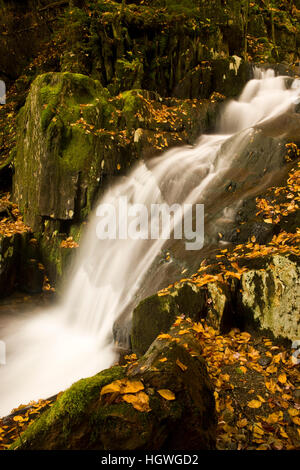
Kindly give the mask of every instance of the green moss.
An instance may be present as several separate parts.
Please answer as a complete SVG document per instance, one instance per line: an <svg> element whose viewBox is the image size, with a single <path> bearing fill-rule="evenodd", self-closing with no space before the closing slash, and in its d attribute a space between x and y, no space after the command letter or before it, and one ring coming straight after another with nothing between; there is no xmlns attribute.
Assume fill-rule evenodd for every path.
<svg viewBox="0 0 300 470"><path fill-rule="evenodd" d="M67 415L74 420L78 420L85 411L89 404L99 396L101 388L111 382L124 376L124 368L116 366L103 371L96 375L90 378L80 380L70 387L60 398L57 403L57 408L54 412L52 419L60 419L63 415Z"/></svg>
<svg viewBox="0 0 300 470"><path fill-rule="evenodd" d="M89 166L89 157L91 156L93 148L93 136L85 134L84 130L81 129L74 126L69 134L68 143L62 153L62 165L73 170L77 170L79 171L83 169L85 165Z"/></svg>
<svg viewBox="0 0 300 470"><path fill-rule="evenodd" d="M53 426L60 428L62 434L61 438L62 442L67 439L70 432L69 423L75 424L84 418L87 409L92 402L96 400L100 393L101 388L115 380L122 378L125 375L123 367L116 366L99 373L92 377L80 380L74 384L61 395L51 408L46 411L35 421L30 425L22 435L22 438L17 440L11 447L12 450L18 448L21 442L26 445L26 440L39 439L44 439L49 429Z"/></svg>

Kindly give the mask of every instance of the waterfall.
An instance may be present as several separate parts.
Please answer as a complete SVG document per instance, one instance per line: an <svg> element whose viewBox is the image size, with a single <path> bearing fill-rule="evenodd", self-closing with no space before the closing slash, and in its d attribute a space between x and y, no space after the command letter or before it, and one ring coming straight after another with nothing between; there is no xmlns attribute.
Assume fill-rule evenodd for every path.
<svg viewBox="0 0 300 470"><path fill-rule="evenodd" d="M11 318L5 325L0 337L6 344L7 354L6 365L0 365L0 416L7 414L12 408L35 399L46 398L64 389L80 378L90 376L112 365L117 358L112 333L113 324L132 302L154 261L164 247L166 240L123 239L101 240L95 235L99 218L95 212L91 216L76 256L76 262L62 301L54 307L42 310L34 315L27 314ZM104 195L98 203L114 205L117 214L119 199L126 196L129 205L142 204L149 209L151 204L169 203L189 204L204 203L210 198L224 176L234 166L236 155L250 143L256 125L291 110L299 100L299 80L288 86L286 77L275 77L274 72L256 70L254 78L247 83L239 99L227 103L219 120L217 135L202 135L194 146L185 146L169 150L163 155L146 162L139 161L127 176L120 177ZM227 209L226 217L232 217L232 211Z"/></svg>

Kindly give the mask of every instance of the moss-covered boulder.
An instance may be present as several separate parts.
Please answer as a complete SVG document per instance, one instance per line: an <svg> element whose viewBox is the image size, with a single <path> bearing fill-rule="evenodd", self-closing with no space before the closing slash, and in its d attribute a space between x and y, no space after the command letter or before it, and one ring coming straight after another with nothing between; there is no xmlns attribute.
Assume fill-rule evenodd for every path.
<svg viewBox="0 0 300 470"><path fill-rule="evenodd" d="M161 297L156 294L145 299L135 308L133 312L131 336L131 342L133 351L138 354L141 355L146 352L150 345L161 332L167 332L175 320L176 316L179 315L179 311L175 301L171 296L167 296Z"/></svg>
<svg viewBox="0 0 300 470"><path fill-rule="evenodd" d="M201 357L201 346L194 336L193 324L184 321L170 330L169 334L162 338L158 338L147 352L137 363L124 367L115 366L90 378L81 380L72 386L60 396L51 408L46 411L22 434L21 438L12 445L12 449L25 450L43 449L48 450L58 449L111 450L192 450L211 449L215 448L216 426L215 402L211 384L204 361Z"/></svg>
<svg viewBox="0 0 300 470"><path fill-rule="evenodd" d="M199 134L205 132L214 122L219 103L215 100L193 100L163 99L156 93L143 90L130 90L114 97L97 81L81 74L69 73L47 73L37 77L32 85L25 104L18 116L18 133L13 184L14 190L14 198L23 214L25 223L29 225L40 240L43 260L53 278L60 277L66 265L64 258L66 253L60 250L60 242L64 237L81 232L81 224L89 214L97 197L114 177L125 172L139 158L153 156L172 146L193 142Z"/></svg>
<svg viewBox="0 0 300 470"><path fill-rule="evenodd" d="M99 83L83 75L73 74L48 73L37 78L32 86L24 107L19 116L19 127L20 131L15 162L14 195L24 215L25 222L29 224L34 231L41 231L46 220L53 219L63 221L72 220L77 209L79 213L90 205L93 194L98 183L97 179L101 174L101 153L104 149L104 144L97 150L97 141L90 132L85 120L86 114L92 114L94 123L101 128L103 120L108 116L110 111L107 102L107 95Z"/></svg>
<svg viewBox="0 0 300 470"><path fill-rule="evenodd" d="M174 287L167 293L162 292L149 297L141 301L133 311L131 333L131 340L132 350L139 355L144 354L154 339L162 332L167 332L178 314L197 322L204 318L212 325L216 328L224 331L231 327L234 321L234 314L232 306L232 294L230 288L225 284L217 281L213 281L202 287L187 281L188 282L175 283Z"/></svg>
<svg viewBox="0 0 300 470"><path fill-rule="evenodd" d="M300 298L300 273L299 258L292 256L274 255L270 258L266 259L260 269L253 269L243 273L240 282L240 286L238 294L238 314L241 318L245 326L268 330L277 338L286 338L291 340L300 339L300 316L299 312Z"/></svg>

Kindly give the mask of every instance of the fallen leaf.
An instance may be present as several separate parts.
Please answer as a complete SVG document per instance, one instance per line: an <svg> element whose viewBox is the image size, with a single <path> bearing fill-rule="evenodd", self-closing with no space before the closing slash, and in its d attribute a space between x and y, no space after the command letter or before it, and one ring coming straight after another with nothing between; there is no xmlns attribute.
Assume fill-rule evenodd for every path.
<svg viewBox="0 0 300 470"><path fill-rule="evenodd" d="M105 394L112 393L117 393L115 392L122 394L132 393L136 393L144 389L144 386L141 381L129 381L129 379L125 378L126 379L117 380L103 387L100 394L101 396Z"/></svg>
<svg viewBox="0 0 300 470"><path fill-rule="evenodd" d="M126 402L131 404L136 410L143 412L147 412L151 411L151 409L149 405L149 396L144 392L141 391L135 394L126 394L122 396L122 400Z"/></svg>
<svg viewBox="0 0 300 470"><path fill-rule="evenodd" d="M171 391L167 389L162 389L157 391L163 398L169 401L171 400L175 400L175 394Z"/></svg>
<svg viewBox="0 0 300 470"><path fill-rule="evenodd" d="M253 399L255 400L250 400L252 401L248 402L248 407L256 409L254 408L260 408L262 403L260 402L262 401L257 400Z"/></svg>
<svg viewBox="0 0 300 470"><path fill-rule="evenodd" d="M177 365L179 366L182 371L183 371L187 370L187 366L182 363L181 363L179 359L177 359L176 362Z"/></svg>
<svg viewBox="0 0 300 470"><path fill-rule="evenodd" d="M286 374L284 373L280 374L278 377L278 381L283 384L285 384L287 380Z"/></svg>

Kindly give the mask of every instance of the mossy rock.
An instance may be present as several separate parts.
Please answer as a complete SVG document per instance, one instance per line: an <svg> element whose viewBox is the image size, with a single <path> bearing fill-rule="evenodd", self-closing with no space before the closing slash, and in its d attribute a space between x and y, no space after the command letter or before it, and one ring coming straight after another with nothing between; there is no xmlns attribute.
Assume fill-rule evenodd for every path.
<svg viewBox="0 0 300 470"><path fill-rule="evenodd" d="M232 305L232 297L229 286L219 282L212 282L203 287L199 287L189 282L184 282L171 289L169 294L165 295L156 294L141 301L134 310L132 318L131 339L132 350L139 355L144 354L154 339L162 332L167 332L178 314L197 322L204 318L217 329L221 331L227 331L232 325L235 320Z"/></svg>
<svg viewBox="0 0 300 470"><path fill-rule="evenodd" d="M161 297L156 294L142 301L135 309L133 313L131 337L132 350L139 355L144 354L150 345L161 332L167 332L175 320L176 316L180 313L175 301L171 296L165 296Z"/></svg>
<svg viewBox="0 0 300 470"><path fill-rule="evenodd" d="M180 325L171 329L167 338L156 340L147 353L136 364L125 367L114 366L90 378L80 380L59 396L56 402L25 430L21 437L11 446L12 450L120 450L178 450L183 448L187 450L214 449L216 440L216 417L213 390L204 361L201 356L201 346L194 336L191 323L184 322ZM142 386L143 398L147 403L146 407L138 409L122 398L126 396L117 390L112 393L100 394L104 386L125 378L127 384L137 380ZM171 400L165 398L158 392L166 389L174 394ZM135 392L130 393L132 399L139 399ZM181 329L185 329L185 335L180 334Z"/></svg>
<svg viewBox="0 0 300 470"><path fill-rule="evenodd" d="M300 292L299 282L300 270L298 257L292 256L274 255L262 260L260 269L251 269L242 275L238 292L237 301L237 310L242 323L245 327L269 331L276 338L282 338L293 340L300 338L300 319L299 314Z"/></svg>
<svg viewBox="0 0 300 470"><path fill-rule="evenodd" d="M59 241L70 236L74 227L79 227L89 214L99 196L116 176L124 173L136 162L137 158L148 158L172 146L185 143L192 143L201 132L205 132L212 124L218 105L208 100L201 101L179 100L164 100L156 93L138 89L126 91L115 97L111 97L109 93L99 82L81 74L71 73L48 73L37 77L33 83L25 105L21 110L18 117L18 134L13 185L14 198L23 214L25 222L41 240L42 259L52 280L60 278L67 265L64 261L66 251L61 251Z"/></svg>

